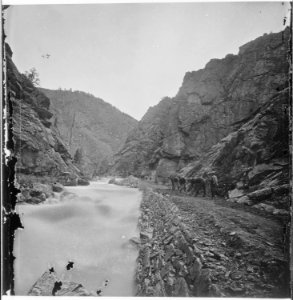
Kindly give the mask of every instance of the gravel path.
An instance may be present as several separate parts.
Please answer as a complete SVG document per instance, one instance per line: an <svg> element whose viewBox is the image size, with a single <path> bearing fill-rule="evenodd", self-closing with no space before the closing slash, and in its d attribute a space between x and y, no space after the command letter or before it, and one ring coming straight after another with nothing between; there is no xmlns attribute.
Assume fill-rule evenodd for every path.
<svg viewBox="0 0 293 300"><path fill-rule="evenodd" d="M169 190L159 190L172 201L179 209L179 213L185 223L189 226L196 237L199 250L205 258L205 265L212 270L212 280L225 294L225 296L250 297L288 297L289 293L289 264L283 239L283 231L282 220L274 218L266 214L259 215L254 211L250 211L243 205L232 204L222 199L217 199L213 200L208 198L180 196L178 193L174 193Z"/></svg>

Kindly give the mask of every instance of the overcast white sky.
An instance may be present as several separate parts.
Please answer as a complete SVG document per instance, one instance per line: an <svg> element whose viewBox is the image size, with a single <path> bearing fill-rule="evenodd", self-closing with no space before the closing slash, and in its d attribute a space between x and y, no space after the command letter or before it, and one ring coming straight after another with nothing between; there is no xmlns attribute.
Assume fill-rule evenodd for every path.
<svg viewBox="0 0 293 300"><path fill-rule="evenodd" d="M211 58L222 58L229 53L237 54L239 46L265 33L277 32L283 29L283 17L288 15L289 3L272 2L222 3L112 4L70 5L11 6L6 13L6 27L7 39L14 53L13 59L21 73L35 66L39 73L42 87L56 89L60 87L64 88L89 92L112 104L124 112L139 120L150 106L157 104L163 96L175 96L186 72L201 69ZM48 60L41 57L46 53L51 55Z"/></svg>

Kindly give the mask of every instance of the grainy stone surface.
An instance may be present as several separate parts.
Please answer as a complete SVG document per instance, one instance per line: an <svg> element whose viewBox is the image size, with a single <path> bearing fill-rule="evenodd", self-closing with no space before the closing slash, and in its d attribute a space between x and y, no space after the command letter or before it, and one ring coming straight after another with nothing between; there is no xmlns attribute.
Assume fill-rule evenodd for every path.
<svg viewBox="0 0 293 300"><path fill-rule="evenodd" d="M210 156L221 154L223 158L228 153L234 162L232 170L232 178L238 177L238 171L243 172L240 163L252 168L255 161L266 164L275 151L275 157L284 155L276 151L282 152L284 148L273 141L286 140L281 133L284 123L280 122L290 100L288 96L282 106L278 106L278 112L271 109L271 115L263 118L262 111L272 99L288 86L289 77L289 65L287 56L289 44L290 29L288 28L283 32L264 35L240 47L238 55L229 54L223 59L213 59L201 70L186 73L182 85L174 98L165 97L155 106L150 108L135 128L129 135L124 146L117 155L114 170L140 176L151 175L159 182L166 182L169 175L185 167L189 169L197 169L190 163L197 162L213 146L226 137L225 147L219 152L216 148ZM258 113L259 123L258 128L250 131L250 142L238 145L239 141L243 138L244 132L236 132L240 126L252 119ZM265 167L250 172L250 180L258 183L267 172L276 172L277 165L265 171ZM224 160L222 164L229 170L230 164ZM221 158L218 157L219 168L221 168ZM253 129L254 125L251 121L248 125ZM226 170L222 170L223 174L231 174ZM272 143L271 147L267 147L267 143Z"/></svg>
<svg viewBox="0 0 293 300"><path fill-rule="evenodd" d="M182 297L186 296L233 297L287 297L289 292L288 261L288 254L284 249L285 245L282 239L282 224L270 214L263 216L258 215L258 211L242 203L235 203L217 199L187 197L164 189L156 191L146 187L141 205L141 216L139 220L139 228L142 233L152 231L152 236L141 239L136 274L137 296L175 296Z"/></svg>
<svg viewBox="0 0 293 300"><path fill-rule="evenodd" d="M136 274L137 296L174 296L178 297L195 296L210 296L214 294L212 288L209 274L206 270L202 268L202 257L199 252L195 251L191 234L178 216L178 208L166 198L147 189L144 194L143 200L141 206L142 213L139 222L141 244L137 263L138 265Z"/></svg>

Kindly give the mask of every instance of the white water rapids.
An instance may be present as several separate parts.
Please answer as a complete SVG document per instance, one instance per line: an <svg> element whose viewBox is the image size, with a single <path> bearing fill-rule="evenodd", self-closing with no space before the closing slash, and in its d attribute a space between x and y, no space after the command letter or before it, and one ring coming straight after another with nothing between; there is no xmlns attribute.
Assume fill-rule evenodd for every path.
<svg viewBox="0 0 293 300"><path fill-rule="evenodd" d="M37 205L18 205L17 208L24 226L24 230L17 230L15 239L14 250L15 262L14 266L15 276L15 295L25 295L40 276L52 266L61 279L80 283L89 291L95 292L100 288L103 296L133 296L134 290L133 283L137 250L129 242L130 238L138 235L137 226L141 196L141 192L136 189L111 185L104 182L92 182L89 186L79 187L66 187L66 192L61 195L56 193L56 198L49 199L45 203ZM73 268L67 272L66 267L69 260L74 262ZM107 286L103 285L107 279L109 282Z"/></svg>

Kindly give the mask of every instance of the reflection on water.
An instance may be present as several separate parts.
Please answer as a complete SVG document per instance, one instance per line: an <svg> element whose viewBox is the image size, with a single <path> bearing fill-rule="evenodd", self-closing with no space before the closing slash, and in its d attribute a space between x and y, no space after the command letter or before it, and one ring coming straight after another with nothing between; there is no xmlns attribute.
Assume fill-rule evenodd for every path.
<svg viewBox="0 0 293 300"><path fill-rule="evenodd" d="M16 295L25 295L34 283L46 269L53 266L62 279L81 283L90 291L95 291L100 288L103 290L103 295L112 296L133 296L133 280L137 251L128 242L129 238L137 235L137 223L141 194L138 190L110 185L100 182L96 182L84 187L67 187L67 193L56 194L56 198L48 200L42 205L21 205L17 207L25 229L17 231L14 248L15 262L15 289ZM70 260L74 262L73 268L67 271L66 266ZM107 287L103 287L104 280L109 280Z"/></svg>

